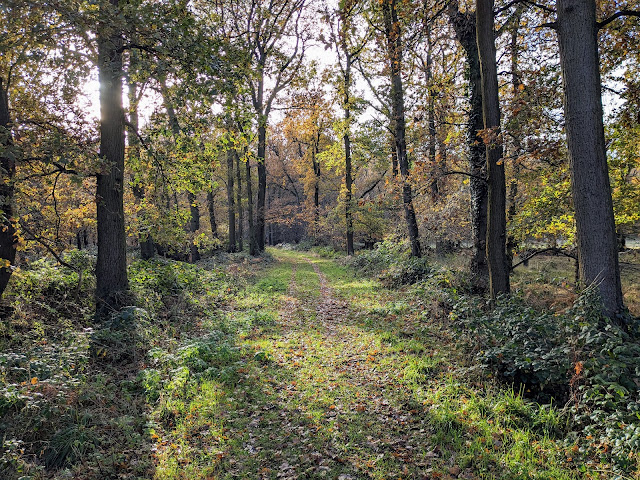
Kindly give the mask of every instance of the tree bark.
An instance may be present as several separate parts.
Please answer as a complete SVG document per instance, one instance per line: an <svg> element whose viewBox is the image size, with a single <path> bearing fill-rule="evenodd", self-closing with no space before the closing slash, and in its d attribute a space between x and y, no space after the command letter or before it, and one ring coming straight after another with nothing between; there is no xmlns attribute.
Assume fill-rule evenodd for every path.
<svg viewBox="0 0 640 480"><path fill-rule="evenodd" d="M350 95L352 58L344 39L341 45L346 58L343 73L343 86L344 90L343 99L343 117L345 121L345 130L343 138L345 153L345 211L346 233L346 245L347 255L354 255L354 239L352 207L353 186L351 148L350 130L351 114L350 104L351 100Z"/></svg>
<svg viewBox="0 0 640 480"><path fill-rule="evenodd" d="M230 149L226 151L227 169L227 193L228 215L228 226L229 234L227 251L231 253L236 251L236 232L235 217L234 186L234 158L233 150Z"/></svg>
<svg viewBox="0 0 640 480"><path fill-rule="evenodd" d="M315 177L314 190L314 238L317 239L319 232L320 210L319 200L320 196L320 185L321 173L320 164L318 160L318 155L320 151L320 139L321 135L320 126L318 126L318 131L312 148L312 164Z"/></svg>
<svg viewBox="0 0 640 480"><path fill-rule="evenodd" d="M345 150L345 186L346 190L345 197L345 211L346 231L347 255L354 255L354 234L352 209L353 181L352 174L351 141L348 131L344 134L343 138ZM350 110L348 107L344 109L344 117L347 122L349 122L350 116Z"/></svg>
<svg viewBox="0 0 640 480"><path fill-rule="evenodd" d="M511 85L513 100L512 112L516 112L516 105L518 100L520 84L521 84L519 69L519 55L518 34L523 11L523 6L518 6L512 21L511 36L509 48L511 56ZM508 207L507 218L510 223L514 219L517 213L518 181L520 174L520 165L517 159L520 153L519 144L512 131L511 137L515 139L513 140L511 156L515 159L513 167L513 174L509 184L509 188L507 201ZM506 249L509 265L512 265L515 252L518 246L518 242L512 234L507 237ZM515 114L510 123L517 124L518 114Z"/></svg>
<svg viewBox="0 0 640 480"><path fill-rule="evenodd" d="M238 151L234 151L235 164L236 170L236 181L237 185L236 192L237 196L236 203L238 222L237 237L238 251L242 251L244 248L243 244L244 226L244 211L242 205L242 178L240 166L240 158L237 152Z"/></svg>
<svg viewBox="0 0 640 480"><path fill-rule="evenodd" d="M402 182L403 204L411 248L411 255L420 258L421 254L417 221L413 203L412 189L409 179L409 164L406 144L404 94L401 69L402 65L402 49L400 25L397 19L396 0L381 1L386 35L391 84L391 97L393 124L396 150Z"/></svg>
<svg viewBox="0 0 640 480"><path fill-rule="evenodd" d="M255 256L257 253L255 238L255 226L254 221L252 176L251 175L251 167L249 159L247 159L246 166L246 178L247 200L247 212L249 231L248 239L249 241L249 251L250 255Z"/></svg>
<svg viewBox="0 0 640 480"><path fill-rule="evenodd" d="M124 183L124 158L125 146L124 113L122 101L122 34L103 22L98 28L98 53L101 121L100 126L100 156L103 161L103 167L97 177L97 188L96 192L98 252L96 270L96 300L97 316L103 317L123 307L125 299L123 294L129 290L126 265L126 237L123 201ZM118 7L118 0L109 0L112 7Z"/></svg>
<svg viewBox="0 0 640 480"><path fill-rule="evenodd" d="M1 297L10 279L16 254L16 242L14 192L14 178L16 170L15 159L11 129L11 121L9 109L9 103L8 84L5 89L4 79L0 77L0 144L3 154L0 158L0 284L0 297Z"/></svg>
<svg viewBox="0 0 640 480"><path fill-rule="evenodd" d="M506 186L502 144L500 138L500 112L497 71L493 8L494 0L476 0L476 33L481 71L483 115L485 134L488 141L486 150L488 185L487 247L487 257L489 269L489 286L491 298L495 299L500 293L510 293L510 272L506 250Z"/></svg>
<svg viewBox="0 0 640 480"><path fill-rule="evenodd" d="M431 179L430 186L432 201L436 201L439 196L438 174L436 148L437 139L436 138L435 109L435 94L433 84L432 45L430 28L427 24L427 42L426 75L427 92L428 97L427 106L427 115L429 146L429 161L431 165Z"/></svg>
<svg viewBox="0 0 640 480"><path fill-rule="evenodd" d="M472 255L470 267L472 288L474 293L484 294L488 291L489 276L486 252L488 189L486 178L486 149L483 141L478 132L484 128L482 108L482 97L480 64L476 39L476 24L474 12L460 13L457 0L450 2L448 13L458 40L464 49L469 71L469 94L470 108L467 126L467 142L469 149L469 167L471 175L469 180L470 200L470 210L472 237Z"/></svg>
<svg viewBox="0 0 640 480"><path fill-rule="evenodd" d="M261 113L258 130L257 164L258 180L258 186L257 203L255 225L255 246L258 253L263 252L265 248L265 243L266 225L265 221L266 211L266 186L267 182L266 173L266 119Z"/></svg>
<svg viewBox="0 0 640 480"><path fill-rule="evenodd" d="M213 238L216 239L218 238L218 230L215 212L215 207L214 196L213 191L209 191L207 194L208 211L209 215L211 230Z"/></svg>
<svg viewBox="0 0 640 480"><path fill-rule="evenodd" d="M560 59L563 78L565 121L577 235L577 245L580 280L583 286L597 285L603 304L605 314L613 319L619 318L624 308L621 286L613 208L606 156L597 39L596 0L557 0L557 27L560 49Z"/></svg>
<svg viewBox="0 0 640 480"><path fill-rule="evenodd" d="M187 197L189 204L190 212L189 231L194 237L200 226L200 213L196 195L191 192L187 192ZM195 242L195 238L192 238L190 244L190 260L193 262L200 260L201 256L198 248Z"/></svg>

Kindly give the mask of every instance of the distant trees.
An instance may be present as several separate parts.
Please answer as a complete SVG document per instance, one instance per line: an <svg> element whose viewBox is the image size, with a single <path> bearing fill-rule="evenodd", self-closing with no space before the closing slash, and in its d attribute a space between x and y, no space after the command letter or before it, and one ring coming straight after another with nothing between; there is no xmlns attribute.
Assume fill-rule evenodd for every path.
<svg viewBox="0 0 640 480"><path fill-rule="evenodd" d="M226 38L232 38L237 47L248 55L244 78L248 85L257 124L257 152L256 156L258 177L257 203L255 221L255 244L257 252L263 252L265 245L265 228L267 177L265 161L268 123L271 112L279 93L295 80L301 67L308 37L303 15L306 11L306 0L286 0L278 2L271 0L245 0L241 2L231 2L224 0L216 0L215 5L221 19L221 29Z"/></svg>
<svg viewBox="0 0 640 480"><path fill-rule="evenodd" d="M616 2L557 0L555 5L483 0L434 4L404 0L345 0L330 6L299 0L99 1L96 8L65 1L52 3L6 0L0 63L0 159L1 167L0 292L5 288L23 250L59 254L71 245L98 240L96 299L100 313L115 310L127 289L126 246L140 246L146 259L155 252L191 260L226 243L230 252L248 247L252 256L263 251L267 242L310 240L314 243L344 244L349 255L387 235L407 239L413 257L421 255L428 245L470 241L472 248L470 267L474 292L509 293L512 256L534 239L577 250L581 286L597 283L610 317L624 311L616 249L638 228L637 123L639 54L630 46L638 27L622 22L637 2L618 12ZM621 82L621 105L608 123L603 121L600 70ZM94 130L78 99L92 96L83 85L91 72L97 70L100 82L100 127ZM328 67L307 56L313 35L335 61ZM606 26L604 64L598 57L598 31ZM123 92L125 79L128 85L129 112L125 119ZM557 30L559 50L550 29L534 29L541 24ZM318 14L317 29L309 26ZM206 202L209 215L200 215Z"/></svg>

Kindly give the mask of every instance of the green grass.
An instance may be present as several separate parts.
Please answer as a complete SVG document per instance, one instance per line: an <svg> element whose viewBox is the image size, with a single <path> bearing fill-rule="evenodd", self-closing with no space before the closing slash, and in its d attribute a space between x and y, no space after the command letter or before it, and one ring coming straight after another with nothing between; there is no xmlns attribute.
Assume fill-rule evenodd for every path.
<svg viewBox="0 0 640 480"><path fill-rule="evenodd" d="M1 473L5 478L134 478L189 479L277 478L384 479L399 478L534 479L613 478L608 465L577 454L572 440L567 440L563 412L552 406L541 406L490 380L472 364L428 284L394 290L383 288L377 280L359 277L337 261L295 251L271 249L268 256L252 262L240 256L225 265L226 271L208 262L194 267L178 263L136 264L131 270L132 284L148 313L139 317L131 335L103 331L109 362L91 357L90 336L81 336L70 322L66 342L58 345L59 371L65 379L50 385L50 397L39 398L36 411L24 394L36 392L39 382L30 386L29 373L3 366L3 424L7 433ZM44 325L33 332L39 342L52 332ZM36 430L49 428L54 434L38 440ZM123 355L134 362L112 364ZM433 282L446 283L446 274L434 277ZM37 355L35 340L28 356ZM78 356L72 367L68 358Z"/></svg>

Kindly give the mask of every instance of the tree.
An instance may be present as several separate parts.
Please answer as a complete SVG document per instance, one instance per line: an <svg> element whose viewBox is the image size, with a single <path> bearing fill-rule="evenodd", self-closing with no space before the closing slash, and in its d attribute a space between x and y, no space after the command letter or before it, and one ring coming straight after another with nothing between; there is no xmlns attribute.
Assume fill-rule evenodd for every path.
<svg viewBox="0 0 640 480"><path fill-rule="evenodd" d="M370 35L368 31L359 32L357 21L357 16L362 13L363 2L356 0L347 0L339 2L338 7L335 11L326 10L324 16L325 21L330 27L328 39L321 38L328 48L335 48L339 73L336 84L337 93L342 110L343 118L339 128L344 150L344 185L345 201L344 214L346 230L346 245L347 255L353 255L354 251L353 200L353 182L352 147L351 128L354 120L352 116L356 98L352 91L353 85L353 67L366 45Z"/></svg>
<svg viewBox="0 0 640 480"><path fill-rule="evenodd" d="M487 290L489 275L486 255L487 211L486 148L479 133L484 127L482 108L482 93L480 63L476 39L476 27L475 12L460 12L457 0L453 0L448 6L448 14L455 31L456 37L464 50L468 68L469 84L469 92L468 96L470 104L467 123L467 143L469 151L469 178L472 256L470 267L473 288L476 293L483 293Z"/></svg>
<svg viewBox="0 0 640 480"><path fill-rule="evenodd" d="M258 175L257 205L255 219L255 242L257 252L263 252L265 245L265 229L267 174L265 160L268 120L275 102L280 93L294 82L301 67L307 40L303 15L307 0L245 0L241 1L215 0L216 7L222 19L223 35L228 38L234 38L240 49L248 54L248 65L243 65L245 79L249 85L258 133L256 158Z"/></svg>
<svg viewBox="0 0 640 480"><path fill-rule="evenodd" d="M16 234L14 212L14 187L13 183L16 169L11 130L11 121L9 109L8 80L0 76L0 171L1 175L0 182L0 263L0 296L4 292L12 272L12 265L15 260L17 239Z"/></svg>
<svg viewBox="0 0 640 480"><path fill-rule="evenodd" d="M124 113L122 98L123 39L120 25L112 21L118 17L120 0L110 0L101 6L101 19L97 33L99 78L100 84L100 156L104 162L101 171L97 176L97 187L96 191L98 254L96 268L96 298L98 315L102 316L123 306L123 293L128 290L128 283L126 265L126 239L123 198L124 186L124 154L125 150Z"/></svg>
<svg viewBox="0 0 640 480"><path fill-rule="evenodd" d="M406 140L404 93L402 77L402 63L403 51L401 26L399 22L396 6L396 0L384 0L380 3L382 10L385 36L391 83L390 100L391 98L393 128L396 154L402 182L402 193L403 205L410 243L412 256L421 257L418 228L414 206L412 189L409 179L409 163Z"/></svg>
<svg viewBox="0 0 640 480"><path fill-rule="evenodd" d="M556 27L559 41L564 93L565 124L571 174L572 195L575 211L577 245L580 279L584 286L596 284L602 300L605 313L612 319L623 312L623 305L617 248L615 224L606 155L605 144L597 36L596 0L558 0Z"/></svg>
<svg viewBox="0 0 640 480"><path fill-rule="evenodd" d="M493 299L500 293L510 293L510 267L506 253L506 189L503 152L500 136L500 108L497 73L494 21L494 0L476 0L476 34L481 72L484 135L486 147L488 190L487 238L486 244L489 275L489 283L490 294Z"/></svg>

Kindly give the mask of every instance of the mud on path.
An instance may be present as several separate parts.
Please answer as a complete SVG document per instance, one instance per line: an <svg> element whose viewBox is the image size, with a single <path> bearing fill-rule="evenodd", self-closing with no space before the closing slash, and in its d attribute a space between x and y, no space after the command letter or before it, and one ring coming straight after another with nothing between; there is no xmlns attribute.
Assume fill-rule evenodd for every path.
<svg viewBox="0 0 640 480"><path fill-rule="evenodd" d="M348 305L345 301L336 299L334 292L325 276L317 265L307 258L306 260L310 263L319 279L320 285L320 297L319 302L316 308L316 321L323 325L330 335L334 335L338 332L338 327L345 324L349 311Z"/></svg>
<svg viewBox="0 0 640 480"><path fill-rule="evenodd" d="M283 296L280 313L281 336L272 339L273 355L279 367L294 376L286 378L288 383L275 382L273 389L287 396L283 411L305 416L312 422L289 437L289 441L303 445L312 438L321 439L325 447L309 454L290 459L285 472L279 472L279 478L321 478L324 472L342 472L336 478L350 479L383 478L429 478L431 464L441 456L430 442L431 429L422 406L415 402L401 380L403 374L391 365L376 333L360 324L363 312L338 295L332 285L335 280L323 273L316 258L301 255L296 258L280 257L279 261L289 264L292 272L287 294ZM259 437L259 428L254 428L252 433ZM317 465L309 471L309 462Z"/></svg>

